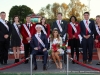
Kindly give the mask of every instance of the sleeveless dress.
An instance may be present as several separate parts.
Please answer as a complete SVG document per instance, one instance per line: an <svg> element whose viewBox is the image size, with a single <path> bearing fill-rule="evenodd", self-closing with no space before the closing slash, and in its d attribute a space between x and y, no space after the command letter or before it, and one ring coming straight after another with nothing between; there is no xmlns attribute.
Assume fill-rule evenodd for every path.
<svg viewBox="0 0 100 75"><path fill-rule="evenodd" d="M95 41L95 48L100 48L100 35L99 36L96 30L94 37L95 39L99 41L97 44ZM99 30L100 32L100 27Z"/></svg>
<svg viewBox="0 0 100 75"><path fill-rule="evenodd" d="M50 49L52 49L52 44L58 44L56 43L60 44L61 47L62 45L62 39L61 36L59 41L56 37L53 41L53 42L50 43ZM60 54L64 54L64 50L60 48L57 50Z"/></svg>
<svg viewBox="0 0 100 75"><path fill-rule="evenodd" d="M21 40L14 26L15 25L12 25L12 29L11 40L11 47L20 47L21 45ZM19 31L20 34L20 28L18 26L18 25L21 25L19 24L17 24L17 26L18 28L17 28Z"/></svg>

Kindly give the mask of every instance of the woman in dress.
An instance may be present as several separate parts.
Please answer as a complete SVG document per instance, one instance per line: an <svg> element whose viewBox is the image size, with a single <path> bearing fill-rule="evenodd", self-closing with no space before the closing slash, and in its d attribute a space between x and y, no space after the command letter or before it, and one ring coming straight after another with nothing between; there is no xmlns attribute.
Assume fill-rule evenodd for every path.
<svg viewBox="0 0 100 75"><path fill-rule="evenodd" d="M68 44L71 48L71 57L74 58L74 50L75 48L77 59L78 62L79 60L79 49L80 43L78 35L80 34L80 27L79 23L76 22L77 20L75 16L71 16L70 21L70 23L68 25L68 31L69 39ZM71 62L74 64L74 61Z"/></svg>
<svg viewBox="0 0 100 75"><path fill-rule="evenodd" d="M46 18L44 17L42 17L40 21L40 23L43 27L42 32L47 36L48 40L48 44L50 45L49 39L50 33L50 25L46 23ZM48 49L50 47L49 45Z"/></svg>
<svg viewBox="0 0 100 75"><path fill-rule="evenodd" d="M59 32L58 34L58 30L59 29L55 28L52 33L51 41L50 45L51 43L50 47L52 51L52 53L51 54L53 59L55 63L57 68L62 69L62 64L60 59L59 54L64 54L64 52L60 47L62 44L62 37L61 39ZM56 48L57 46L56 51L53 47L53 45L57 45Z"/></svg>
<svg viewBox="0 0 100 75"><path fill-rule="evenodd" d="M14 17L14 22L12 26L12 30L11 41L12 48L14 53L15 60L14 64L15 63L19 62L19 57L20 51L21 41L20 32L20 28L19 17L17 16Z"/></svg>
<svg viewBox="0 0 100 75"><path fill-rule="evenodd" d="M96 23L95 28L96 28L94 36L95 42L95 47L96 47L99 60L99 62L95 65L100 65L100 15L97 15L96 18Z"/></svg>

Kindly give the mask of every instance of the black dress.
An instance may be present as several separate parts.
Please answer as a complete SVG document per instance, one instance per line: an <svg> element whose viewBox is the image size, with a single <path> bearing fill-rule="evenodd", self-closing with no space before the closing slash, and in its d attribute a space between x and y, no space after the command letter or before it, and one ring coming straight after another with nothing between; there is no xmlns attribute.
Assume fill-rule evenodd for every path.
<svg viewBox="0 0 100 75"><path fill-rule="evenodd" d="M71 48L71 57L74 58L74 48L75 48L77 59L78 62L79 60L79 48L80 44L79 39L73 38L74 39L69 39L68 44ZM72 27L72 33L74 36L75 32L74 29Z"/></svg>
<svg viewBox="0 0 100 75"><path fill-rule="evenodd" d="M11 42L11 46L14 47L20 47L21 45L21 40L18 34L14 25L12 25L12 29ZM19 35L20 33L20 28L18 26L19 25L21 24L17 24L18 29L19 29Z"/></svg>
<svg viewBox="0 0 100 75"><path fill-rule="evenodd" d="M46 32L47 34L47 28L43 25L42 25ZM44 34L44 32L42 30L41 32Z"/></svg>
<svg viewBox="0 0 100 75"><path fill-rule="evenodd" d="M69 39L68 44L68 46L75 47L80 47L80 43L79 39L73 38L75 39ZM74 36L75 32L74 29L72 27L72 33Z"/></svg>

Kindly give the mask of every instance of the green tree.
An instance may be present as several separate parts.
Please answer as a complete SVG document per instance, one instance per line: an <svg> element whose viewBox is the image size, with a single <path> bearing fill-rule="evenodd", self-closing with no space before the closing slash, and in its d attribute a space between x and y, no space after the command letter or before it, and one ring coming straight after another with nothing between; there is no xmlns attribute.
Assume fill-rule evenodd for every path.
<svg viewBox="0 0 100 75"><path fill-rule="evenodd" d="M25 17L30 14L34 13L32 10L32 9L25 5L16 6L18 5L14 6L10 9L9 14L9 20L10 20L16 15L18 15L20 19L21 22L24 22Z"/></svg>
<svg viewBox="0 0 100 75"><path fill-rule="evenodd" d="M72 16L73 15L77 17L78 19L82 19L83 17L82 16L85 11L88 11L88 7L84 4L81 3L80 0L70 0L70 2L68 6L68 17Z"/></svg>
<svg viewBox="0 0 100 75"><path fill-rule="evenodd" d="M68 10L68 5L66 3L62 3L60 7L61 11L63 15L63 18L66 19L68 17L66 17Z"/></svg>
<svg viewBox="0 0 100 75"><path fill-rule="evenodd" d="M80 0L70 0L70 3L69 4L63 3L61 5L58 3L49 4L45 7L42 7L39 12L39 15L40 13L42 17L43 16L48 17L48 19L55 19L58 12L61 12L63 15L63 19L66 19L71 18L69 17L73 15L77 17L78 20L79 18L79 20L83 18L82 16L85 11L88 11L88 7L84 4L81 3Z"/></svg>

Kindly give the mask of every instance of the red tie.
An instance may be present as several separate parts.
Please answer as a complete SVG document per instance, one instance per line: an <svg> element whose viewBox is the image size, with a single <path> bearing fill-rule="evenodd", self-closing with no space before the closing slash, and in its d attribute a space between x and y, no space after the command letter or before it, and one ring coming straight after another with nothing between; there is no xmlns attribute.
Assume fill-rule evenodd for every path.
<svg viewBox="0 0 100 75"><path fill-rule="evenodd" d="M86 35L88 35L88 31L86 27ZM86 19L86 23L88 26L88 21Z"/></svg>
<svg viewBox="0 0 100 75"><path fill-rule="evenodd" d="M59 23L60 25L60 21L59 19Z"/></svg>

